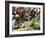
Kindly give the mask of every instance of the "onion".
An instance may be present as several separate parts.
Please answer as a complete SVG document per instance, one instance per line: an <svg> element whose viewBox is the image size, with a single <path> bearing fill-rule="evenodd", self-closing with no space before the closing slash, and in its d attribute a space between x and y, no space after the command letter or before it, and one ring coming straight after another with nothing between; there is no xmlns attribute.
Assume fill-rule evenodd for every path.
<svg viewBox="0 0 46 38"><path fill-rule="evenodd" d="M17 14L16 13L15 18L20 18L19 14Z"/></svg>

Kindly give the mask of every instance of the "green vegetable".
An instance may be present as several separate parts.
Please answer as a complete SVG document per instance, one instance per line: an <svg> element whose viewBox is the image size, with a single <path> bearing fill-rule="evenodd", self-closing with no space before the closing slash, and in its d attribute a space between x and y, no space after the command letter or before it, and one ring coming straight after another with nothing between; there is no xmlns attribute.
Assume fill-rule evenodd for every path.
<svg viewBox="0 0 46 38"><path fill-rule="evenodd" d="M39 30L40 30L40 20L39 16L38 16L33 19L35 20L33 20L31 25L34 29Z"/></svg>

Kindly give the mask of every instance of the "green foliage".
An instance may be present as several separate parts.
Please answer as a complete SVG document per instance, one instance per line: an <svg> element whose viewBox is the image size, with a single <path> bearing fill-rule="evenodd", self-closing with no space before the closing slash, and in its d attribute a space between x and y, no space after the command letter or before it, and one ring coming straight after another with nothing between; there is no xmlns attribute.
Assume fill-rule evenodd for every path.
<svg viewBox="0 0 46 38"><path fill-rule="evenodd" d="M36 18L32 21L31 25L34 29L39 30L40 30L40 17L39 16L35 17Z"/></svg>

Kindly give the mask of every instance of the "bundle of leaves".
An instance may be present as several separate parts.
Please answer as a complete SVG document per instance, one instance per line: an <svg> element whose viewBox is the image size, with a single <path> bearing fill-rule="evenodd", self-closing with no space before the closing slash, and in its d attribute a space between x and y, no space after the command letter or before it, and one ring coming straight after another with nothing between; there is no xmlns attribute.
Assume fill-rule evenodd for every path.
<svg viewBox="0 0 46 38"><path fill-rule="evenodd" d="M35 17L31 24L31 28L32 27L36 30L40 30L40 17L38 16L36 17Z"/></svg>

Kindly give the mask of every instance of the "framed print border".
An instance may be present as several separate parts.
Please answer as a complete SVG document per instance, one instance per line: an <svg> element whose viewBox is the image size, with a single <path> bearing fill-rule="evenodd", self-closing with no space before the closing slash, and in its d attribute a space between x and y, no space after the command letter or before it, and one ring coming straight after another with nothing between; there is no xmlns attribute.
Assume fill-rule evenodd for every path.
<svg viewBox="0 0 46 38"><path fill-rule="evenodd" d="M5 1L5 37L13 37L24 36L29 36L40 35L44 35L45 33L45 4L43 3L39 3L35 2L37 3L33 2L24 2L12 1ZM19 4L27 4L31 5L29 4L34 5L43 5L43 33L38 33L28 34L24 34L12 35L9 34L9 5L10 3L13 4L11 3L16 4L14 3Z"/></svg>

